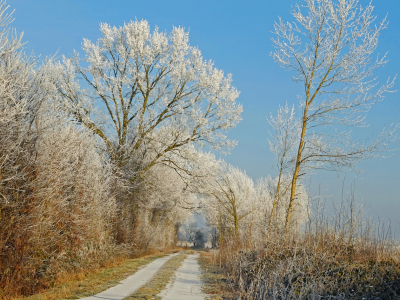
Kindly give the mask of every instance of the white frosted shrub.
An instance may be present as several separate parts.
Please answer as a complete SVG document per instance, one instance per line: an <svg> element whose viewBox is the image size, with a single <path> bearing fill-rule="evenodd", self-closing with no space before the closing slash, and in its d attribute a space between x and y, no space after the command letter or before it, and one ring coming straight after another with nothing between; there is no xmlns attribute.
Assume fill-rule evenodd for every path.
<svg viewBox="0 0 400 300"><path fill-rule="evenodd" d="M257 219L263 220L265 230L268 230L268 226L275 195L276 193L278 178L266 177L259 180L256 185L256 191L259 210L256 211ZM298 186L298 193L294 207L292 216L291 231L296 233L308 220L309 196L304 186ZM271 224L271 230L276 230L280 231L284 229L287 210L289 205L290 194L288 193L281 197L277 205Z"/></svg>
<svg viewBox="0 0 400 300"><path fill-rule="evenodd" d="M141 243L146 249L153 248L160 248L174 246L177 240L177 227L178 223L186 219L191 212L191 202L192 196L187 189L187 186L175 170L165 165L157 165L146 173L146 178L140 189L133 194L136 205L137 225L136 229L137 243Z"/></svg>
<svg viewBox="0 0 400 300"><path fill-rule="evenodd" d="M87 243L103 244L110 241L112 230L112 224L116 210L115 198L111 193L111 170L96 151L94 138L90 133L77 131L73 125L64 124L60 126L48 128L39 135L37 143L36 176L35 180L32 184L35 190L34 197L40 199L40 203L35 209L40 216L47 216L47 220L41 225L56 229L55 240L49 240L48 232L44 231L46 242L51 244L59 242L57 239L74 241L75 247Z"/></svg>
<svg viewBox="0 0 400 300"><path fill-rule="evenodd" d="M56 278L60 271L84 266L100 260L88 261L88 255L81 261L76 259L77 255L89 247L105 250L111 244L116 207L111 186L113 176L106 159L99 156L96 150L94 137L87 132L76 130L74 124L61 114L51 100L56 91L52 83L52 67L50 62L38 67L34 57L26 57L21 48L20 38L8 31L7 26L11 18L5 14L5 2L0 1L0 203L0 274L0 285L2 292L8 295L33 293Z"/></svg>

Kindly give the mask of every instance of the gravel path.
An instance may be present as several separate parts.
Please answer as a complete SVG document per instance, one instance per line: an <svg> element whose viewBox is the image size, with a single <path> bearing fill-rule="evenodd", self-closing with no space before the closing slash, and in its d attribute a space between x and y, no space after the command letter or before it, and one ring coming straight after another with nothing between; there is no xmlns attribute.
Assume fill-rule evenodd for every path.
<svg viewBox="0 0 400 300"><path fill-rule="evenodd" d="M117 285L105 291L91 297L81 298L81 300L97 300L101 299L106 300L120 300L130 295L149 281L153 276L160 268L164 263L174 256L179 253L176 253L156 260L141 269L131 276L122 281Z"/></svg>
<svg viewBox="0 0 400 300"><path fill-rule="evenodd" d="M168 286L165 290L161 292L159 296L161 296L163 300L204 300L206 295L201 291L202 282L200 278L200 268L197 261L198 257L198 254L192 254L187 257L184 261L181 267L177 270L176 275L175 281Z"/></svg>

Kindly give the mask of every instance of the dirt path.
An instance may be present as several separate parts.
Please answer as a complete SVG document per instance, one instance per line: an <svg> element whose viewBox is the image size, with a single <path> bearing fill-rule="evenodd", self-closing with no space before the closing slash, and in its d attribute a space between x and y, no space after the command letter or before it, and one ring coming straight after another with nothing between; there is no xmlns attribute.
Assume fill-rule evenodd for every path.
<svg viewBox="0 0 400 300"><path fill-rule="evenodd" d="M127 297L133 293L138 289L148 282L164 263L174 256L178 254L178 253L167 256L156 260L144 267L131 276L122 281L117 285L105 291L91 297L81 298L81 300L97 300L101 299L106 300L120 300Z"/></svg>
<svg viewBox="0 0 400 300"><path fill-rule="evenodd" d="M163 300L204 300L206 295L201 291L202 282L200 278L200 268L197 261L199 254L192 254L187 257L184 261L181 267L177 270L176 275L175 281L168 286L165 290L161 292L159 296L161 296Z"/></svg>

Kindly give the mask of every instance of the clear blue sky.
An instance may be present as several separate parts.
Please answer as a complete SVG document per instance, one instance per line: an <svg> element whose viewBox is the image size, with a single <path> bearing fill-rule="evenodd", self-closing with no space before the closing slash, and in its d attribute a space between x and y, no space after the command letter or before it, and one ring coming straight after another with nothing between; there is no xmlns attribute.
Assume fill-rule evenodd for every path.
<svg viewBox="0 0 400 300"><path fill-rule="evenodd" d="M190 43L201 50L205 59L212 59L218 68L233 74L234 83L241 92L239 100L244 106L243 121L234 129L229 132L229 138L238 140L239 144L225 160L245 170L255 179L275 173L272 168L274 158L269 151L267 143L268 131L266 116L277 109L279 104L296 102L296 94L301 92L301 86L291 81L291 74L278 67L269 55L273 48L270 40L273 22L280 16L285 20L290 20L289 8L297 2L293 0L246 0L212 0L193 1L155 0L136 1L132 0L52 0L9 0L8 4L15 10L13 27L19 32L24 31L27 52L33 51L44 58L55 53L67 55L75 50L80 51L82 39L87 38L95 41L100 37L99 22L106 22L117 26L134 19L147 19L150 24L168 32L175 26L182 26L190 31ZM381 218L391 217L393 227L400 228L400 151L396 151L390 158L364 162L359 166L365 171L360 177L352 173L347 174L346 187L355 179L357 199L364 201L369 209L369 214L379 214ZM382 33L378 51L383 52L388 51L389 64L377 73L383 82L388 77L400 73L400 0L374 0L375 12L380 20L388 13L389 28ZM371 111L367 120L372 126L366 132L376 135L384 127L394 122L400 122L400 92L387 96L384 102L378 103ZM313 176L311 183L313 193L320 188L329 201L339 198L343 175L320 172ZM360 0L363 5L367 4L371 0ZM397 80L396 89L400 89L400 79ZM400 149L400 142L393 146Z"/></svg>

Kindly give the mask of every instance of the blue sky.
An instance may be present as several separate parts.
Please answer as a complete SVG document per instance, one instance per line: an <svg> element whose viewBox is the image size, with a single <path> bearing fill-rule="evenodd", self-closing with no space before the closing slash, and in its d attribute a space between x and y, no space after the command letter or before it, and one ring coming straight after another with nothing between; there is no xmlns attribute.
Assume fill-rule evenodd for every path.
<svg viewBox="0 0 400 300"><path fill-rule="evenodd" d="M190 31L190 44L198 47L202 52L204 58L213 60L218 68L233 74L234 84L241 92L239 100L244 106L243 121L234 129L229 132L229 138L238 140L239 144L225 160L242 168L255 179L275 173L273 169L274 158L269 151L267 141L269 129L266 122L266 116L275 112L279 105L286 102L295 103L297 93L301 93L301 86L291 81L291 74L280 68L273 61L269 54L273 49L271 42L273 23L280 16L285 20L291 20L289 8L297 2L293 0L252 0L244 1L206 0L198 1L152 0L140 1L116 0L112 1L98 0L8 0L8 4L15 10L13 26L19 32L24 31L27 53L32 51L44 58L55 53L67 55L75 50L80 51L82 39L87 38L94 41L100 37L99 24L105 22L117 26L135 19L147 19L153 28L156 24L161 30L170 32L173 26L181 26ZM359 167L365 170L360 176L350 172L346 176L346 189L355 181L357 199L365 203L369 214L379 214L382 219L391 218L393 227L400 229L400 151L395 151L390 158L362 162ZM378 50L382 53L388 51L389 64L377 73L382 81L399 73L400 67L400 19L398 15L400 11L400 0L374 0L375 12L379 21L388 13L389 28L382 33ZM367 119L371 126L360 134L377 135L383 127L388 126L393 122L400 122L400 92L387 95L385 100L373 107ZM320 189L330 202L340 196L344 174L320 172L313 175L311 181L311 190L313 194ZM360 0L361 4L366 5L371 0ZM398 79L395 89L400 89L400 83ZM400 149L400 142L392 146Z"/></svg>

